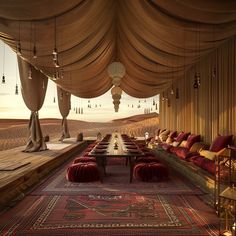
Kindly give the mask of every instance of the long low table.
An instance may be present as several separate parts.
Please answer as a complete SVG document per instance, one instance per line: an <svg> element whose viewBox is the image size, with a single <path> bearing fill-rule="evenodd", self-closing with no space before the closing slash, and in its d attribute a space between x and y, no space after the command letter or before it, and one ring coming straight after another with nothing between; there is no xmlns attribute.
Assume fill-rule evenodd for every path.
<svg viewBox="0 0 236 236"><path fill-rule="evenodd" d="M130 183L132 182L133 178L133 171L135 159L136 157L140 157L144 156L144 154L137 146L137 149L130 149L126 148L130 145L126 145L122 138L121 134L113 133L109 142L106 149L97 149L97 146L94 147L89 154L89 156L95 157L98 166L101 174L102 176L106 174L106 168L107 158L112 158L116 157L125 158L129 164L130 170Z"/></svg>

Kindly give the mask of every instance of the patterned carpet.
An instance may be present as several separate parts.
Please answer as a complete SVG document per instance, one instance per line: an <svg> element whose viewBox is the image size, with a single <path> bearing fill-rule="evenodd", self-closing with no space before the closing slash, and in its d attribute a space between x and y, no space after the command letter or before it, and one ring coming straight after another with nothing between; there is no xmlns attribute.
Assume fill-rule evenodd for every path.
<svg viewBox="0 0 236 236"><path fill-rule="evenodd" d="M50 196L28 196L17 206L6 213L0 220L0 231L1 235L78 235L107 235L113 236L124 235L177 235L193 235L197 236L210 235L217 235L217 225L218 221L214 213L204 205L204 203L194 196L186 195L156 195L132 194L128 193L119 195L95 195L91 194L87 196L60 196L56 195Z"/></svg>
<svg viewBox="0 0 236 236"><path fill-rule="evenodd" d="M214 236L218 235L218 225L219 221L214 210L204 203L201 199L205 194L176 173L170 171L170 176L168 180L161 182L153 182L147 183L134 180L134 183L129 183L129 168L122 163L119 164L116 159L115 165L111 163L107 167L107 174L104 178L104 182L84 183L70 183L65 178L65 172L69 162L55 172L46 180L38 186L19 203L4 213L0 214L0 235L7 236L101 236L185 236Z"/></svg>

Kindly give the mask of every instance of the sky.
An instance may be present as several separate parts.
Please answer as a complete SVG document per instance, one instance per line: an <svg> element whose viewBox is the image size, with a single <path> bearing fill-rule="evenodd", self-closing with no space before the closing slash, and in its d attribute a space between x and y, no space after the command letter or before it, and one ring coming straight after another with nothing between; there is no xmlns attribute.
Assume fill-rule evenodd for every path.
<svg viewBox="0 0 236 236"><path fill-rule="evenodd" d="M122 96L120 102L119 111L115 113L112 97L110 89L107 93L99 97L91 99L84 99L73 96L71 98L71 110L67 118L70 119L80 120L94 122L107 122L112 120L126 117L139 114L143 114L145 109L149 109L152 112L159 112L159 95L150 98L142 99L134 98L122 92ZM10 48L1 41L0 42L0 119L6 118L29 119L30 117L30 111L25 105L20 92L20 81L17 62L16 55ZM49 79L45 100L43 106L39 111L39 118L61 118L57 102L56 87L55 83ZM19 87L19 94L15 96L15 89L17 83ZM5 74L5 84L2 83L2 75ZM79 108L83 108L83 114L78 113ZM153 106L153 101L158 104L157 111L155 106ZM88 104L91 104L91 108L88 108ZM54 104L54 98L55 97L56 101ZM77 107L77 113L75 112Z"/></svg>

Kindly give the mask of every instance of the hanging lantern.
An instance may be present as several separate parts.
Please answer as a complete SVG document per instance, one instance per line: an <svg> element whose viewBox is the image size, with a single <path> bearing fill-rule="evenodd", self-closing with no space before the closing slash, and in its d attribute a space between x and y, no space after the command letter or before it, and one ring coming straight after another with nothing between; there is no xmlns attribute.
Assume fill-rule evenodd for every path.
<svg viewBox="0 0 236 236"><path fill-rule="evenodd" d="M2 83L5 84L5 77L4 73L5 67L5 44L3 44L3 72L2 79Z"/></svg>
<svg viewBox="0 0 236 236"><path fill-rule="evenodd" d="M5 75L3 73L2 80L2 84L5 84Z"/></svg>
<svg viewBox="0 0 236 236"><path fill-rule="evenodd" d="M54 95L53 102L54 104L56 101L56 99Z"/></svg>
<svg viewBox="0 0 236 236"><path fill-rule="evenodd" d="M21 45L20 40L17 45L17 55L20 56L22 55L21 50Z"/></svg>
<svg viewBox="0 0 236 236"><path fill-rule="evenodd" d="M18 84L16 84L15 89L15 95L18 95Z"/></svg>
<svg viewBox="0 0 236 236"><path fill-rule="evenodd" d="M32 73L31 64L28 71L28 79L32 80Z"/></svg>
<svg viewBox="0 0 236 236"><path fill-rule="evenodd" d="M174 90L173 85L172 83L170 94L173 95L174 95Z"/></svg>
<svg viewBox="0 0 236 236"><path fill-rule="evenodd" d="M37 53L36 46L34 44L33 51L33 58L36 59L37 57Z"/></svg>
<svg viewBox="0 0 236 236"><path fill-rule="evenodd" d="M155 104L155 100L153 98L153 107Z"/></svg>

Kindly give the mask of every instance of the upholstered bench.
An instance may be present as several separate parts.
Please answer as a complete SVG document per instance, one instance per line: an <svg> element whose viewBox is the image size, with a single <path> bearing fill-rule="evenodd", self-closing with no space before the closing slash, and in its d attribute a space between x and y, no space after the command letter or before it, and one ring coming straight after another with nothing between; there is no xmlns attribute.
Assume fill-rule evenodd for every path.
<svg viewBox="0 0 236 236"><path fill-rule="evenodd" d="M169 172L167 167L163 164L155 162L147 163L141 162L143 163L139 163L134 166L134 172L133 170L134 178L135 178L139 180L146 181L152 181L157 180L155 181L160 181L164 180L168 178L168 174Z"/></svg>
<svg viewBox="0 0 236 236"><path fill-rule="evenodd" d="M96 181L100 180L100 175L98 167L96 163L92 162L88 162L82 163L84 162L78 162L80 163L72 164L72 165L68 167L66 177L68 181L75 182L87 182Z"/></svg>

